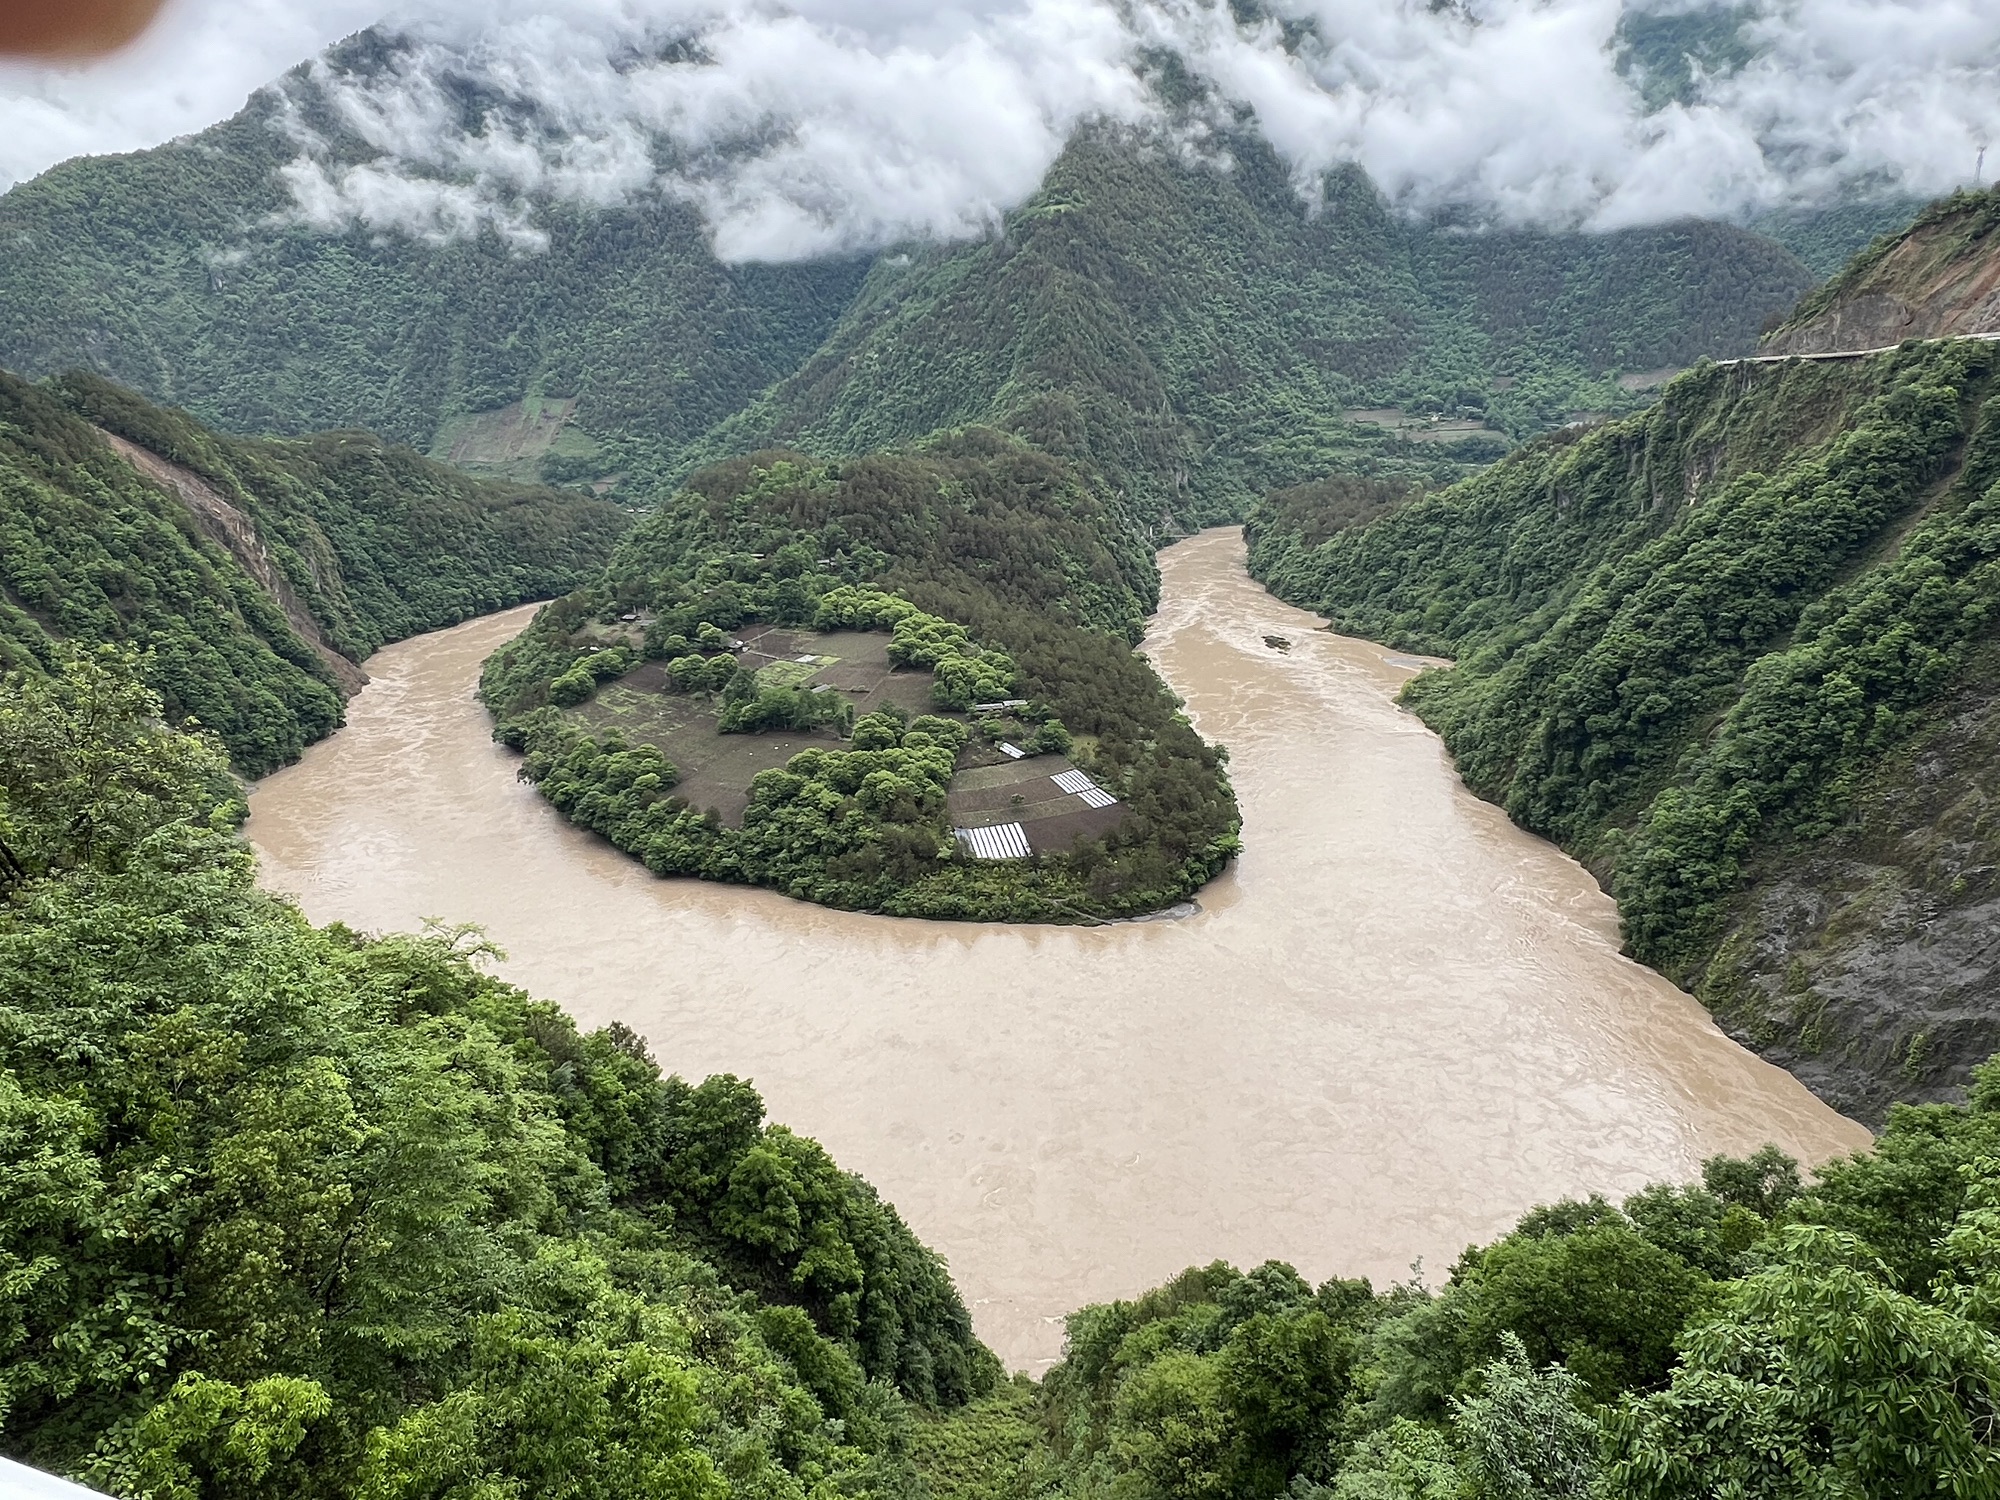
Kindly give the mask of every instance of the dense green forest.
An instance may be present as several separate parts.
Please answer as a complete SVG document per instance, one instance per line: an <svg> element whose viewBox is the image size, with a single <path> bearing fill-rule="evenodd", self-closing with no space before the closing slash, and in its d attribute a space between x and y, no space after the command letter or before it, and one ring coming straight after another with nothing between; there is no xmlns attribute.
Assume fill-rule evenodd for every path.
<svg viewBox="0 0 2000 1500"><path fill-rule="evenodd" d="M131 1496L604 1497L912 1493L910 1410L954 1408L992 1388L996 1371L943 1267L874 1193L809 1141L765 1122L758 1094L736 1078L665 1078L628 1030L581 1034L563 1013L485 975L477 935L453 930L379 940L309 924L255 887L253 861L230 827L234 789L218 742L166 729L127 652L64 647L50 673L13 674L0 693L0 1422L7 1452Z"/></svg>
<svg viewBox="0 0 2000 1500"><path fill-rule="evenodd" d="M977 429L941 436L915 450L829 464L794 453L763 453L705 469L646 517L620 545L602 579L543 610L530 630L489 661L481 689L505 739L526 751L525 772L570 816L665 872L770 884L807 899L910 915L1059 920L1149 912L1185 897L1214 875L1236 847L1238 819L1219 751L1201 742L1150 668L1129 649L1158 586L1149 560L1084 473L997 432ZM787 770L759 776L742 829L726 828L673 796L674 769L648 748L582 732L553 712L579 662L600 660L593 629L638 613L647 618L643 654L662 660L680 656L704 625L729 632L751 620L851 628L856 620L827 611L861 582L891 590L971 640L1005 653L1010 687L956 694L956 706L1014 691L1080 738L1071 754L1129 809L1118 829L1067 854L1002 865L969 861L952 843L942 800L964 727L923 718L907 725L858 720L849 750L806 750ZM623 657L603 663L610 676L630 665Z"/></svg>
<svg viewBox="0 0 2000 1500"><path fill-rule="evenodd" d="M1446 479L1579 410L1625 410L1638 401L1614 377L1750 348L1761 326L1811 285L1812 272L1772 240L1742 229L1696 222L1603 235L1484 232L1404 220L1357 171L1332 174L1311 210L1270 148L1248 130L1217 137L1210 164L1117 132L1085 131L992 240L793 265L720 264L693 209L671 195L606 212L537 205L533 246L486 233L445 243L358 227L336 234L285 223L289 110L343 161L367 156L303 69L222 125L148 152L66 163L0 197L0 240L24 250L0 263L0 363L40 376L81 364L237 432L359 426L441 453L466 418L517 403L573 402L560 433L525 456L545 480L612 480L647 498L704 462L780 444L835 458L914 441L940 428L992 424L1104 471L1146 526L1233 515L1257 493L1347 465ZM1343 418L1344 407L1486 417L1492 431L1455 444L1404 441ZM371 31L333 49L327 67L357 78L391 65L398 43ZM1175 109L1206 107L1185 73L1166 67L1150 83Z"/></svg>
<svg viewBox="0 0 2000 1500"><path fill-rule="evenodd" d="M12 676L0 698L0 1432L8 1452L128 1496L485 1500L489 1497L909 1496L911 1500L1259 1500L1541 1500L1545 1497L1983 1496L2000 1486L1991 1426L2000 1402L2000 1070L1983 1070L1966 1105L1898 1106L1874 1151L1826 1166L1807 1184L1778 1152L1707 1162L1701 1184L1535 1208L1504 1238L1461 1254L1440 1284L1307 1283L1287 1266L1194 1268L1145 1296L1072 1314L1063 1359L1038 1386L1000 1379L943 1267L866 1185L778 1124L742 1080L665 1077L628 1030L591 1032L482 971L483 943L466 930L366 939L257 891L219 743L166 728L128 653L65 648L54 672Z"/></svg>
<svg viewBox="0 0 2000 1500"><path fill-rule="evenodd" d="M1456 667L1417 678L1405 697L1443 736L1469 786L1580 856L1617 896L1631 952L1694 989L1734 1028L1848 1110L1877 1119L1891 1097L1948 1095L2000 1041L1986 993L1996 865L1990 821L1850 853L1866 865L1811 897L1794 882L1788 902L1817 901L1817 913L1784 917L1762 897L1829 836L1850 837L1868 808L1927 776L1933 804L1976 789L1991 769L1991 746L1973 735L1948 767L1922 758L1951 715L1975 711L1989 696L2000 570L2000 398L1990 344L1917 345L1862 361L1706 367L1682 377L1648 414L1536 442L1481 476L1440 492L1404 493L1378 483L1335 515L1309 492L1275 496L1252 516L1252 569L1284 596L1325 611L1337 628L1456 658ZM1897 958L1902 945L1919 938L1926 958Z"/></svg>
<svg viewBox="0 0 2000 1500"><path fill-rule="evenodd" d="M219 735L239 770L253 776L290 760L340 722L343 697L359 677L350 666L386 642L572 587L602 561L627 521L618 507L585 496L477 481L362 433L340 432L281 442L229 438L90 375L70 375L41 388L0 372L0 666L50 666L59 641L130 644L146 651L146 674L175 719L193 718ZM205 520L167 484L142 472L111 446L103 432L114 433L192 477L215 512ZM215 517L240 525L234 541L219 539Z"/></svg>

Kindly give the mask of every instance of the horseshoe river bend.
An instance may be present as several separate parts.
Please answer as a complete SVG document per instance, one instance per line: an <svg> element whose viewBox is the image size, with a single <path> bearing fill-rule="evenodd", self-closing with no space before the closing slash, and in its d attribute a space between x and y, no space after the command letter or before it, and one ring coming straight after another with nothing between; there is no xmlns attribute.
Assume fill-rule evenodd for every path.
<svg viewBox="0 0 2000 1500"><path fill-rule="evenodd" d="M1314 1281L1337 1273L1400 1281L1420 1258L1434 1283L1463 1245L1499 1234L1534 1202L1696 1175L1702 1157L1775 1143L1810 1162L1865 1145L1869 1134L1724 1036L1690 996L1619 954L1614 906L1582 868L1462 788L1439 741L1393 699L1417 664L1375 644L1331 635L1248 578L1237 533L1216 530L1162 552L1163 601L1144 646L1203 734L1230 747L1246 851L1186 918L1084 929L919 922L830 911L762 891L663 879L565 822L522 782L472 694L482 659L527 624L531 607L487 617L383 650L343 729L255 787L248 830L269 888L295 895L309 917L369 930L414 929L427 918L479 924L509 956L500 971L594 1027L619 1019L645 1035L664 1068L692 1077L728 1071L754 1080L775 1119L820 1140L843 1166L864 1175L949 1264L980 1333L1010 1367L1038 1374L1060 1354L1064 1314L1086 1303L1137 1294L1192 1263L1285 1259Z"/></svg>

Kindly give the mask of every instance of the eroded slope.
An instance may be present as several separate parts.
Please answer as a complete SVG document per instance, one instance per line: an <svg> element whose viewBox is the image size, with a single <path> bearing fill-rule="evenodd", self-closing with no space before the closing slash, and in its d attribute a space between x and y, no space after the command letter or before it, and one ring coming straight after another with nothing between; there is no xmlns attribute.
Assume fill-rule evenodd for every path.
<svg viewBox="0 0 2000 1500"><path fill-rule="evenodd" d="M1767 354L1807 354L1886 348L1907 339L2000 333L2000 240L1992 233L2000 221L2000 188L1983 192L1961 192L1931 205L1904 232L1882 239L1809 297L1762 345Z"/></svg>
<svg viewBox="0 0 2000 1500"><path fill-rule="evenodd" d="M571 587L604 558L627 521L617 506L574 494L483 483L359 433L333 433L291 443L227 438L93 377L71 376L44 388L0 375L0 663L49 667L57 640L127 646L150 654L149 678L175 719L195 718L223 738L239 770L255 775L287 761L340 722L342 699L364 682L360 660L385 642Z"/></svg>

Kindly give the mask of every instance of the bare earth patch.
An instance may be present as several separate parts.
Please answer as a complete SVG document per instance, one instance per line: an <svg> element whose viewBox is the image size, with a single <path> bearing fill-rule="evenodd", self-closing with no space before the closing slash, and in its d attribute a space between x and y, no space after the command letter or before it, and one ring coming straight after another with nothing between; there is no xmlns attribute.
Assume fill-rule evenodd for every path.
<svg viewBox="0 0 2000 1500"><path fill-rule="evenodd" d="M598 732L617 728L631 743L657 746L681 773L674 793L699 810L713 809L729 826L740 826L755 775L779 768L806 748L841 749L848 741L830 730L722 734L717 728L718 704L714 694L672 692L665 662L648 660L603 688L569 714ZM1121 821L1125 807L1094 808L1054 784L1052 777L1077 769L1064 755L1038 755L1012 760L975 733L962 751L947 799L953 827L988 827L1020 821L1035 854L1066 852L1079 837L1097 837ZM739 660L758 674L760 685L800 685L839 693L861 716L891 704L913 716L941 712L932 701L933 676L928 670L897 668L889 659L886 633L822 632L787 627L751 626L741 631ZM1007 719L1017 741L1027 739L1030 726Z"/></svg>
<svg viewBox="0 0 2000 1500"><path fill-rule="evenodd" d="M529 398L501 408L452 419L441 428L433 442L430 457L461 468L500 474L530 483L538 478L538 461L550 451L580 456L595 452L596 444L585 432L568 427L577 406L577 399Z"/></svg>
<svg viewBox="0 0 2000 1500"><path fill-rule="evenodd" d="M1118 824L1126 812L1122 804L1096 809L1055 784L1054 777L1077 770L1066 756L1047 754L1021 760L961 769L954 778L948 797L949 815L955 828L978 828L1020 822L1034 854L1065 853L1079 837L1096 838Z"/></svg>

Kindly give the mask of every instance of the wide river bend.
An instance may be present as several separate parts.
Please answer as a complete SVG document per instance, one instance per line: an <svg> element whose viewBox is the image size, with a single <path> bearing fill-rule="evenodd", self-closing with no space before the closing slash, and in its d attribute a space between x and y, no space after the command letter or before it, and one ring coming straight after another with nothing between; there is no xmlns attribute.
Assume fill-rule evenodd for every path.
<svg viewBox="0 0 2000 1500"><path fill-rule="evenodd" d="M502 972L593 1026L621 1019L645 1035L664 1067L693 1077L726 1070L755 1080L771 1112L868 1178L950 1265L982 1335L1012 1367L1038 1372L1060 1354L1063 1314L1088 1302L1132 1295L1192 1263L1285 1259L1314 1281L1336 1273L1402 1280L1419 1258L1433 1283L1465 1244L1495 1235L1537 1201L1694 1176L1702 1157L1775 1142L1810 1162L1865 1145L1868 1133L1723 1036L1693 999L1618 953L1614 907L1579 866L1463 790L1437 738L1392 701L1417 664L1372 643L1334 636L1248 579L1239 535L1216 530L1163 552L1164 600L1144 647L1205 735L1230 747L1247 851L1187 918L1086 929L917 922L833 912L764 892L656 877L564 821L522 782L471 694L482 659L530 619L520 608L384 650L342 730L255 787L249 829L268 887L296 895L309 917L374 930L413 929L427 918L479 923L509 955Z"/></svg>

